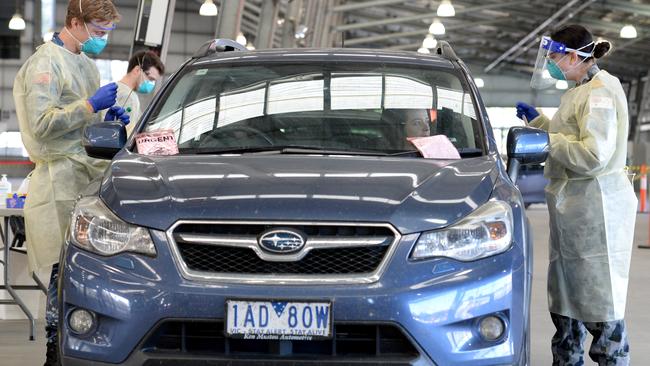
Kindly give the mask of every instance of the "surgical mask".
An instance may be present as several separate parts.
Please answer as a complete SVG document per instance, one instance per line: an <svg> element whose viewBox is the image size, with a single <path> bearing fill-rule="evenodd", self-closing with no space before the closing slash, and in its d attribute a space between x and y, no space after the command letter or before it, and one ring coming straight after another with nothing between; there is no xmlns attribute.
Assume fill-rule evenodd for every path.
<svg viewBox="0 0 650 366"><path fill-rule="evenodd" d="M96 55L100 54L104 49L108 43L108 33L102 37L95 37L90 33L86 23L83 24L89 36L88 40L81 42L68 31L71 36L81 44L81 51L87 54ZM79 6L80 14L83 15L82 2L79 0ZM103 30L108 31L112 30L115 28L114 26L110 28L103 28Z"/></svg>
<svg viewBox="0 0 650 366"><path fill-rule="evenodd" d="M541 40L531 79L531 87L535 89L544 89L556 84L557 79L565 81L568 79L567 75L572 73L580 64L593 57L593 52L582 51L595 43L591 42L577 49L573 49L558 41L555 41L548 36L544 36ZM566 65L566 70L563 66L562 62L567 57L572 58L574 54L582 59L572 65Z"/></svg>
<svg viewBox="0 0 650 366"><path fill-rule="evenodd" d="M84 24L89 35L89 39L82 43L81 51L87 54L96 55L100 54L104 49L108 43L108 33L102 37L95 37L91 35L86 24Z"/></svg>
<svg viewBox="0 0 650 366"><path fill-rule="evenodd" d="M139 86L137 90L138 93L146 94L150 94L154 90L155 86L155 82L145 79Z"/></svg>
<svg viewBox="0 0 650 366"><path fill-rule="evenodd" d="M547 68L549 73L554 79L561 80L567 80L565 72L559 67L558 63L550 59L549 58ZM578 54L582 56L588 57L592 57L593 53L588 53L581 52L581 50L594 44L594 41L582 47L575 50L568 48L566 50L574 51ZM577 67L584 62L588 58L582 58L581 61L570 67L569 71ZM563 56L561 60L569 56L568 54Z"/></svg>
<svg viewBox="0 0 650 366"><path fill-rule="evenodd" d="M548 61L547 68L551 77L558 80L566 80L566 77L564 73L555 61L549 59Z"/></svg>

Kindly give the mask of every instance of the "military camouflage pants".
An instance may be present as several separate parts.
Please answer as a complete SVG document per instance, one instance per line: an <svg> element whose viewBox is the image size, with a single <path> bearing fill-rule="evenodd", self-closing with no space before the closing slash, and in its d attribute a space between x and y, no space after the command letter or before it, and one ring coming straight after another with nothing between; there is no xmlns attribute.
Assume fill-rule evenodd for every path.
<svg viewBox="0 0 650 366"><path fill-rule="evenodd" d="M624 320L592 323L579 321L571 318L551 313L552 320L557 330L552 340L553 366L584 366L584 346L588 331L593 337L593 341L589 350L589 357L600 366L629 366L629 347Z"/></svg>

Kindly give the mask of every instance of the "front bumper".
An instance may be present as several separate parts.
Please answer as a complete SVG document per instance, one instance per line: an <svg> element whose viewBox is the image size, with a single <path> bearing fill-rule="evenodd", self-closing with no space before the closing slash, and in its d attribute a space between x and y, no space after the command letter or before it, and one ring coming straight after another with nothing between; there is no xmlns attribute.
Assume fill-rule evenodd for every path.
<svg viewBox="0 0 650 366"><path fill-rule="evenodd" d="M504 254L474 262L463 263L443 258L419 262L408 262L408 256L418 235L404 235L380 280L373 284L336 286L282 285L267 283L256 285L239 285L188 281L180 276L168 249L164 233L151 231L159 253L156 258L126 254L105 258L88 253L71 245L67 247L62 265L61 320L61 348L63 365L238 365L259 365L329 364L323 359L298 359L288 355L278 358L261 357L244 359L227 355L210 357L184 352L169 354L152 353L142 350L143 343L158 324L167 319L206 319L221 320L225 318L225 300L229 298L307 300L332 300L333 323L396 324L420 354L407 362L392 363L388 358L385 364L438 365L513 365L520 361L526 330L525 293L526 269L520 243ZM482 317L493 314L504 315L507 323L507 333L501 340L492 343L484 341L478 336L477 323ZM77 336L70 329L67 321L69 312L78 306L96 313L98 325L88 336ZM332 364L353 364L352 359L332 358ZM354 365L379 364L377 360L367 362L362 358L355 358Z"/></svg>

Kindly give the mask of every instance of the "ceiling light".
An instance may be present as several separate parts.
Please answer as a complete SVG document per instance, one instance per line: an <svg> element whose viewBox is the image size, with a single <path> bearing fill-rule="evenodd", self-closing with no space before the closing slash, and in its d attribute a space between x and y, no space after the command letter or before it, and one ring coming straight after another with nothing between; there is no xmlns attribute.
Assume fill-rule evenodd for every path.
<svg viewBox="0 0 650 366"><path fill-rule="evenodd" d="M236 38L236 42L242 45L246 46L247 44L247 40L243 33L241 32L240 31Z"/></svg>
<svg viewBox="0 0 650 366"><path fill-rule="evenodd" d="M420 48L419 48L417 52L419 53L426 54L430 54L430 50L428 48L422 47Z"/></svg>
<svg viewBox="0 0 650 366"><path fill-rule="evenodd" d="M637 36L637 31L633 25L625 25L620 31L620 37L623 38L636 38Z"/></svg>
<svg viewBox="0 0 650 366"><path fill-rule="evenodd" d="M14 30L24 30L26 25L24 20L20 14L16 13L11 19L9 23L9 29Z"/></svg>
<svg viewBox="0 0 650 366"><path fill-rule="evenodd" d="M478 88L483 88L485 85L484 80L481 78L475 78L474 80L477 87Z"/></svg>
<svg viewBox="0 0 650 366"><path fill-rule="evenodd" d="M308 27L304 25L299 25L301 26L298 26L297 30L295 33L295 38L298 39L303 39L305 38L309 28Z"/></svg>
<svg viewBox="0 0 650 366"><path fill-rule="evenodd" d="M565 80L558 80L556 83L555 87L560 90L564 90L568 89L568 82Z"/></svg>
<svg viewBox="0 0 650 366"><path fill-rule="evenodd" d="M441 17L451 17L455 16L455 10L450 0L443 0L441 4L439 6L437 10L437 15Z"/></svg>
<svg viewBox="0 0 650 366"><path fill-rule="evenodd" d="M51 41L53 39L54 33L54 32L50 30L50 31L47 32L43 34L43 40L45 43Z"/></svg>
<svg viewBox="0 0 650 366"><path fill-rule="evenodd" d="M205 0L203 4L201 5L199 13L202 16L217 16L218 12L218 7L214 4L213 0Z"/></svg>
<svg viewBox="0 0 650 366"><path fill-rule="evenodd" d="M437 41L432 34L428 34L425 38L422 44L422 47L429 49L431 49L436 48L437 44Z"/></svg>
<svg viewBox="0 0 650 366"><path fill-rule="evenodd" d="M433 34L434 35L444 35L445 33L445 28L443 24L437 19L435 19L429 28L429 33Z"/></svg>

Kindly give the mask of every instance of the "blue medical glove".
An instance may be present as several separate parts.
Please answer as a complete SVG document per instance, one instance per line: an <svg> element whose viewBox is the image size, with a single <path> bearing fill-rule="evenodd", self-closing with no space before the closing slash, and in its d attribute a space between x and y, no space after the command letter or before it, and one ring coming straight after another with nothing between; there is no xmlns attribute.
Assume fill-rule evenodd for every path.
<svg viewBox="0 0 650 366"><path fill-rule="evenodd" d="M95 112L109 108L116 103L117 95L117 91L118 87L116 83L111 83L99 88L93 96L88 99L89 104L93 107L94 112Z"/></svg>
<svg viewBox="0 0 650 366"><path fill-rule="evenodd" d="M130 122L130 116L127 114L125 109L118 106L112 106L107 112L104 120L107 121L114 121L118 119L127 126Z"/></svg>
<svg viewBox="0 0 650 366"><path fill-rule="evenodd" d="M528 104L522 102L518 102L516 105L517 113L517 117L521 119L525 116L528 122L532 121L533 120L537 117L539 116L539 112L532 106Z"/></svg>

